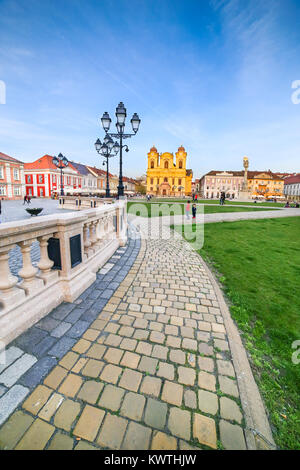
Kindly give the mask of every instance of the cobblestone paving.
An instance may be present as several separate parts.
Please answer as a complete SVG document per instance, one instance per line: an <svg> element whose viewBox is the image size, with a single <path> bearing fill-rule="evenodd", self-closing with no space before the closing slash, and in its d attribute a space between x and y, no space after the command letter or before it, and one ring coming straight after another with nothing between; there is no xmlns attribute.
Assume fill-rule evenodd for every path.
<svg viewBox="0 0 300 470"><path fill-rule="evenodd" d="M7 409L0 432L0 448L13 449L168 449L245 449L244 420L237 383L222 315L214 290L200 258L194 250L176 234L170 239L170 228L153 221L157 230L162 230L162 236L150 240L145 237L146 222L141 228L142 240L131 240L124 255L121 249L100 272L94 285L81 296L78 304L63 304L14 343L11 355L19 356L18 347L22 352L23 364L17 368L18 357L0 376L0 382L6 391L0 398ZM28 371L18 378L24 364ZM19 406L7 420L14 407L17 399ZM128 274L123 273L131 267Z"/></svg>

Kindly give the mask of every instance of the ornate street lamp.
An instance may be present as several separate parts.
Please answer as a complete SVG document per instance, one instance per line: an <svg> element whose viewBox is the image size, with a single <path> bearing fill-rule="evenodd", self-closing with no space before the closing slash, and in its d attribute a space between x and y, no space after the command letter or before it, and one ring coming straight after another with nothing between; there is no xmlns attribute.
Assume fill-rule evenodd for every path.
<svg viewBox="0 0 300 470"><path fill-rule="evenodd" d="M117 120L116 125L117 133L108 133L112 121L108 113L106 112L102 115L101 122L104 130L109 137L119 139L120 163L119 180L118 193L118 197L124 197L124 191L122 171L122 151L124 147L126 152L130 151L129 150L127 145L123 145L123 139L130 138L135 135L138 131L140 123L141 122L139 116L135 113L134 113L130 122L133 130L133 134L129 134L124 132L125 128L125 122L127 114L124 104L120 102L116 109L116 113L115 113Z"/></svg>
<svg viewBox="0 0 300 470"><path fill-rule="evenodd" d="M109 176L109 158L113 157L117 155L119 151L119 144L116 140L115 143L107 133L102 144L100 140L101 139L97 139L95 146L97 153L104 157L106 160L107 171L106 174L106 198L110 197ZM109 120L105 121L105 125L107 126L107 121ZM108 118L103 117L103 119L107 119ZM105 162L102 163L105 164Z"/></svg>
<svg viewBox="0 0 300 470"><path fill-rule="evenodd" d="M57 157L53 157L52 161L55 166L59 169L60 169L61 175L60 174L61 180L61 185L60 183L61 189L61 196L64 196L63 176L63 169L67 167L69 163L68 159L60 153Z"/></svg>

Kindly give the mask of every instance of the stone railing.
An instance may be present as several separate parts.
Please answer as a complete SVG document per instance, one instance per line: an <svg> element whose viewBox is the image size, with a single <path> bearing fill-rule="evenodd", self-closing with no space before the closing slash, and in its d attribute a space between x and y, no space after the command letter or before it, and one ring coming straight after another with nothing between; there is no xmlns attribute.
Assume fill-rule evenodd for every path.
<svg viewBox="0 0 300 470"><path fill-rule="evenodd" d="M105 204L110 204L114 203L114 200L110 198L86 197L80 196L59 196L59 208L61 209L76 210L80 211L88 209L101 207Z"/></svg>
<svg viewBox="0 0 300 470"><path fill-rule="evenodd" d="M34 219L5 223L0 226L0 341L7 344L46 315L54 308L64 301L72 302L95 281L97 272L113 254L119 246L124 246L127 241L127 225L126 202L120 201L110 205L103 205L99 208L86 210L79 213L68 213L45 216ZM17 250L16 246L20 247L22 259L22 267L15 276L9 261L11 250ZM39 242L40 257L36 268L32 263L31 246Z"/></svg>

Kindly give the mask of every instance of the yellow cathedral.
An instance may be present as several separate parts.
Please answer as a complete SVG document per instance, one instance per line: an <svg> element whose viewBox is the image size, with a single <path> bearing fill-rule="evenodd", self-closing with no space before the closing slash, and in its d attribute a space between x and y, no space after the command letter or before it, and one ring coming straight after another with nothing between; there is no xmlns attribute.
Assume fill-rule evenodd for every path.
<svg viewBox="0 0 300 470"><path fill-rule="evenodd" d="M183 146L179 147L176 156L176 160L174 164L174 154L167 152L159 154L155 146L153 146L148 154L147 185L147 194L158 196L189 196L192 192L192 182L193 174L192 170L186 168L186 164L187 154Z"/></svg>

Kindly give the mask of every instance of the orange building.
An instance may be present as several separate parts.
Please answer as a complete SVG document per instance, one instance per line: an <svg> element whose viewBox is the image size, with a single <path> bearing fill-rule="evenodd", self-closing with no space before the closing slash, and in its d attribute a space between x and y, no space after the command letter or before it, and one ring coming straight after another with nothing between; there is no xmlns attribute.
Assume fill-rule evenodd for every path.
<svg viewBox="0 0 300 470"><path fill-rule="evenodd" d="M248 188L251 193L251 198L259 197L263 197L267 199L280 198L284 198L284 183L285 179L283 176L275 174L269 170L265 172L253 171L248 171Z"/></svg>
<svg viewBox="0 0 300 470"><path fill-rule="evenodd" d="M24 163L16 159L5 154L0 152L0 195L1 199L22 199L25 193Z"/></svg>

